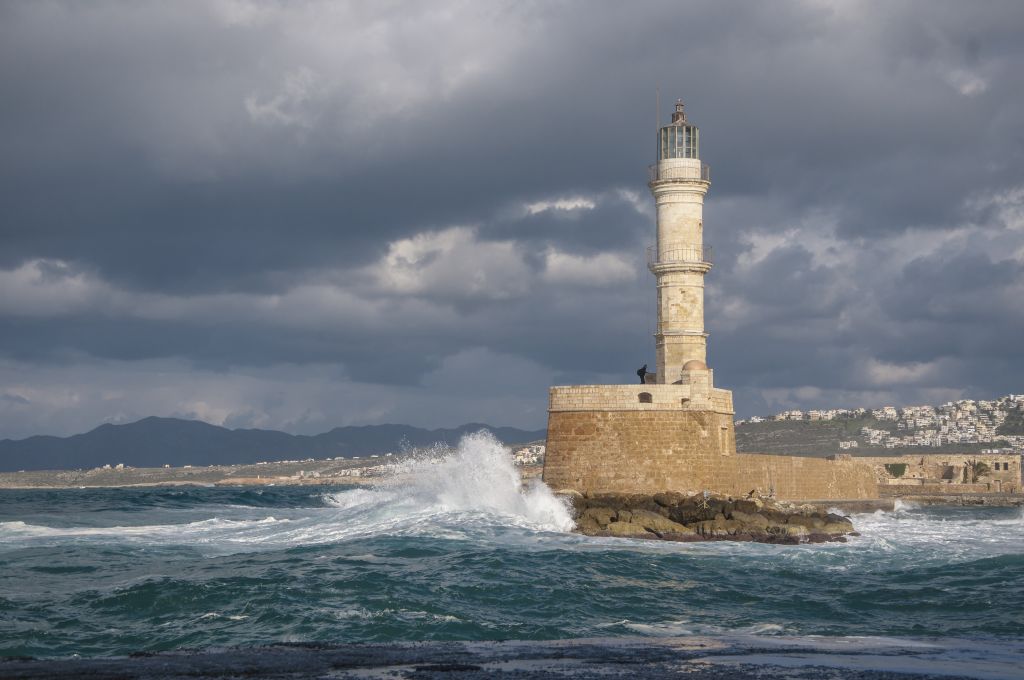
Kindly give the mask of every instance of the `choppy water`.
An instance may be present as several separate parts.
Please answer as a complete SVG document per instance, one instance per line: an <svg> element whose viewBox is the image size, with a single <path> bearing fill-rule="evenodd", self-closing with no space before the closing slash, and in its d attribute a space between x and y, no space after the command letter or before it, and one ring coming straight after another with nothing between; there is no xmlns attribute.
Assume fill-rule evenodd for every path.
<svg viewBox="0 0 1024 680"><path fill-rule="evenodd" d="M100 489L0 491L0 655L90 656L173 649L305 641L344 643L361 641L543 639L606 636L741 633L801 635L959 637L1021 645L1024 638L1024 520L1020 509L905 508L853 517L863 535L845 544L787 546L735 543L678 544L580 537L567 531L572 525L564 506L542 485L523 490L503 448L484 435L466 439L458 450L407 465L402 481L372 489L327 487Z"/></svg>

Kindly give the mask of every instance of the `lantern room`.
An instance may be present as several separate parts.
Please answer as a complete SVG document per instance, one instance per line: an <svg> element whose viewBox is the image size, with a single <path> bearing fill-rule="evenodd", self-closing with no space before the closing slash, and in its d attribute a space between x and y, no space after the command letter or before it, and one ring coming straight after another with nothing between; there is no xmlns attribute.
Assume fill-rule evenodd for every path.
<svg viewBox="0 0 1024 680"><path fill-rule="evenodd" d="M682 100L677 100L670 124L659 129L658 160L687 158L688 159L699 159L699 129L687 120Z"/></svg>

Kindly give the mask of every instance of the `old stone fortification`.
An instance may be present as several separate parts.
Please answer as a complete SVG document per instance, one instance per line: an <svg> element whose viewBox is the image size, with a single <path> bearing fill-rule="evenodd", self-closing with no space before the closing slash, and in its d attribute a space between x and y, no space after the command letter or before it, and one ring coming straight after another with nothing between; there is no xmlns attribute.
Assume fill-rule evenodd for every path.
<svg viewBox="0 0 1024 680"><path fill-rule="evenodd" d="M925 455L859 457L855 460L868 464L872 468L882 493L886 495L931 493L938 494L981 493L989 492L1018 493L1022 490L1022 475L1021 456L1014 454L929 453ZM989 469L975 480L970 473L964 475L972 462L984 463Z"/></svg>
<svg viewBox="0 0 1024 680"><path fill-rule="evenodd" d="M697 492L705 490L728 495L746 495L751 491L784 499L856 499L877 498L877 483L870 467L851 459L838 460L736 453L730 392L716 389L706 399L684 402L687 385L607 385L551 388L544 481L555 490L574 490L583 493L654 493L662 491ZM643 394L651 394L651 402L640 401Z"/></svg>

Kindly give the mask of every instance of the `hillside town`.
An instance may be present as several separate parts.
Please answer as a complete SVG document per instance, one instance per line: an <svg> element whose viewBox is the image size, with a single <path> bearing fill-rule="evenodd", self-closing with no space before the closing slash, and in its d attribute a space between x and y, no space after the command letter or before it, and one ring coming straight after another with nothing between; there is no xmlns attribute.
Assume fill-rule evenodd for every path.
<svg viewBox="0 0 1024 680"><path fill-rule="evenodd" d="M776 421L810 421L861 420L865 423L858 431L858 437L840 442L840 449L849 450L865 446L879 446L889 449L908 447L940 447L958 444L992 444L992 448L982 449L986 453L1024 453L1024 394L1011 394L994 400L976 400L968 399L948 402L940 406L923 405L919 406L814 410L790 410L766 417L755 416L745 420L739 420L736 424Z"/></svg>

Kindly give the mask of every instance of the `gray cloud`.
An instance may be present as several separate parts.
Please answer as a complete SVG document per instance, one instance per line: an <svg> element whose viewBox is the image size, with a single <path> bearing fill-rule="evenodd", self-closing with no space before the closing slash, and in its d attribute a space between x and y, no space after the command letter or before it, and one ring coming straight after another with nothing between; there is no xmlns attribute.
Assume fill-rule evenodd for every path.
<svg viewBox="0 0 1024 680"><path fill-rule="evenodd" d="M653 216L643 171L653 156L654 88L686 98L714 175L704 220L717 256L707 299L711 358L719 384L735 388L740 415L791 406L872 404L1018 391L1024 286L1024 48L1017 35L1024 16L1020 3L959 4L761 3L304 3L284 5L227 0L213 3L5 3L0 15L0 396L0 436L70 431L132 415L191 413L213 421L303 430L352 422L451 424L476 419L537 428L543 423L546 384L626 379L653 354L654 283L643 267L643 248L653 237ZM331 386L310 384L311 375L330 376Z"/></svg>

